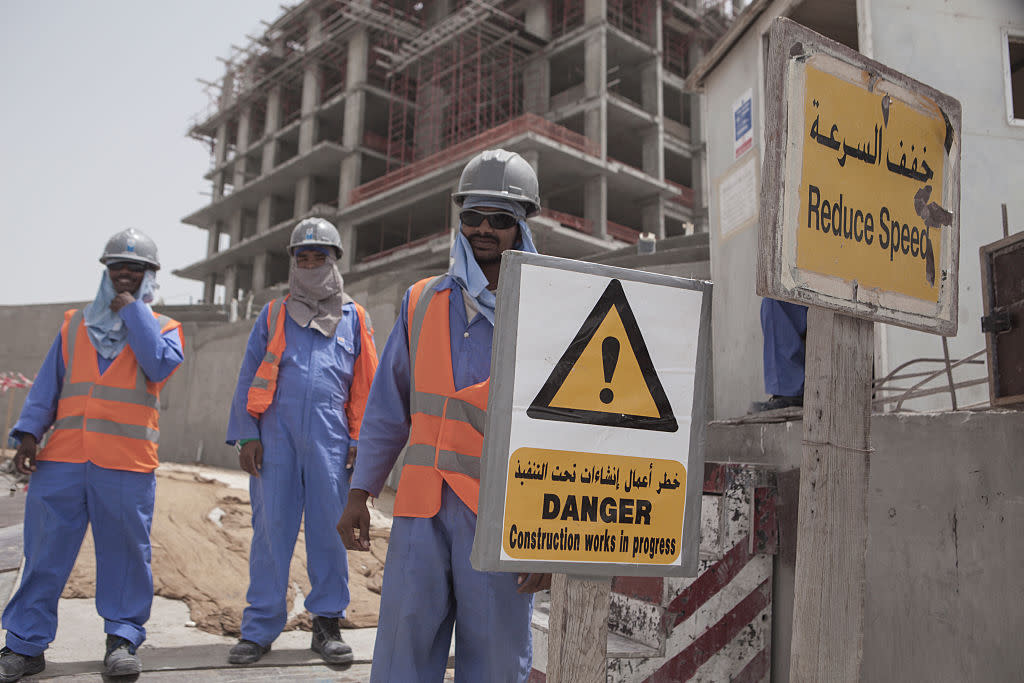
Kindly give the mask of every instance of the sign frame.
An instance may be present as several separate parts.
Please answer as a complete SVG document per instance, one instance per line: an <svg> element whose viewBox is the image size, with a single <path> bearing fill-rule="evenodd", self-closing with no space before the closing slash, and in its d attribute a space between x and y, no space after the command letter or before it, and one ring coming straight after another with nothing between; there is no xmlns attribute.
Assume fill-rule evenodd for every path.
<svg viewBox="0 0 1024 683"><path fill-rule="evenodd" d="M767 75L766 127L762 183L756 289L758 295L805 305L822 307L855 317L948 336L957 334L960 209L960 168L962 115L959 101L790 20L777 19L770 29ZM909 101L939 109L945 121L947 146L943 159L943 186L929 198L952 217L949 225L938 228L941 238L932 275L939 286L936 303L876 287L860 286L856 278L846 278L798 268L795 248L799 238L800 188L803 181L802 160L807 139L802 105L789 106L795 88L802 88L808 69L804 66L809 58L824 55L850 73L861 72L871 87L863 92L892 94L893 101L904 105ZM916 222L924 222L920 216L911 216Z"/></svg>
<svg viewBox="0 0 1024 683"><path fill-rule="evenodd" d="M546 572L586 576L695 576L698 568L701 492L703 483L706 425L711 416L711 352L710 348L712 283L525 252L507 251L502 258L491 359L491 382L482 454L480 504L471 560L472 567L481 571ZM501 552L507 481L509 476L513 394L516 369L517 335L519 320L521 274L523 265L532 265L620 280L687 289L701 293L701 310L697 328L697 349L687 462L686 492L679 564L663 564L607 562L587 562L535 559L503 559Z"/></svg>

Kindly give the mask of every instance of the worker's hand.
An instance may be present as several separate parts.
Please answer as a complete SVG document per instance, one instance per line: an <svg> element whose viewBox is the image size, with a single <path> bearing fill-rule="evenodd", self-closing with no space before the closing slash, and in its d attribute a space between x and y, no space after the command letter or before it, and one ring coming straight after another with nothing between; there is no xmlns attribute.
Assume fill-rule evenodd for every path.
<svg viewBox="0 0 1024 683"><path fill-rule="evenodd" d="M548 573L520 573L516 582L519 584L518 593L532 593L551 588L552 574Z"/></svg>
<svg viewBox="0 0 1024 683"><path fill-rule="evenodd" d="M346 470L353 470L355 462L357 453L357 446L350 446L348 450L346 464Z"/></svg>
<svg viewBox="0 0 1024 683"><path fill-rule="evenodd" d="M122 308L132 303L136 300L130 292L121 292L115 296L110 305L110 309L115 312L117 312Z"/></svg>
<svg viewBox="0 0 1024 683"><path fill-rule="evenodd" d="M30 474L36 470L37 441L35 436L27 433L23 433L19 447L17 449L14 460L17 471L23 474Z"/></svg>
<svg viewBox="0 0 1024 683"><path fill-rule="evenodd" d="M255 440L247 442L243 445L239 454L239 464L241 469L253 476L259 477L263 461L263 448L260 440Z"/></svg>
<svg viewBox="0 0 1024 683"><path fill-rule="evenodd" d="M369 534L370 516L367 506L368 492L360 489L350 489L347 504L337 525L337 529L346 548L350 550L365 551L370 550L370 538ZM357 527L359 531L359 537L354 536L354 531Z"/></svg>

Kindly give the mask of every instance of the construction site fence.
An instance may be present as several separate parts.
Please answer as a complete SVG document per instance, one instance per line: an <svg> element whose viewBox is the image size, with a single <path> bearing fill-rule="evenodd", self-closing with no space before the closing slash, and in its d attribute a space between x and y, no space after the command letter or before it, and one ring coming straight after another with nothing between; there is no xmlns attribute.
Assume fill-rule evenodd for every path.
<svg viewBox="0 0 1024 683"><path fill-rule="evenodd" d="M599 156L599 147L586 137L534 114L528 113L443 150L363 184L353 189L349 198L352 205L423 176L456 160L495 146L501 142L522 134L535 133L594 156Z"/></svg>

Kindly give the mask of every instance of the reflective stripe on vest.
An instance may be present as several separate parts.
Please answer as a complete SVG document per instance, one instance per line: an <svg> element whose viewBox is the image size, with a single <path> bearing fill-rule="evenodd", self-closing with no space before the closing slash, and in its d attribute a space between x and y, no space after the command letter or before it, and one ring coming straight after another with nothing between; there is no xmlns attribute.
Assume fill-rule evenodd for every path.
<svg viewBox="0 0 1024 683"><path fill-rule="evenodd" d="M39 459L67 462L92 462L103 467L144 472L152 471L157 465L157 444L159 440L159 392L165 381L149 382L130 347L125 347L103 373L99 373L98 362L88 356L95 353L84 324L84 313L80 310L67 313L62 331L65 372L52 433L45 448L39 454ZM156 315L162 334L181 325L166 316Z"/></svg>
<svg viewBox="0 0 1024 683"><path fill-rule="evenodd" d="M467 505L476 513L480 473L480 453L486 417L488 381L456 391L452 367L448 311L449 291L438 292L434 289L444 276L418 282L411 291L408 311L411 385L410 408L412 425L394 510L395 515L427 517L435 515L440 505L441 481L446 481Z"/></svg>
<svg viewBox="0 0 1024 683"><path fill-rule="evenodd" d="M258 419L269 407L275 395L280 361L286 346L284 318L282 314L285 309L285 298L272 300L269 305L267 320L268 330L268 340L266 352L252 380L247 396L247 412Z"/></svg>

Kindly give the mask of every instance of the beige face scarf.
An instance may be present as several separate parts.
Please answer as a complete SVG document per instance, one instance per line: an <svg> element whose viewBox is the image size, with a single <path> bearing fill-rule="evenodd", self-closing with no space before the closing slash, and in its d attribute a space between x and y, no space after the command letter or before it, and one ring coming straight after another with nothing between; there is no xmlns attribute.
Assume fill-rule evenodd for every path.
<svg viewBox="0 0 1024 683"><path fill-rule="evenodd" d="M328 252L325 264L312 269L298 268L294 256L291 260L289 276L290 295L286 302L286 310L294 322L303 327L311 327L327 337L333 337L337 326L341 318L343 305L352 299L343 292L343 279L336 266L336 257Z"/></svg>

